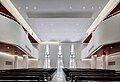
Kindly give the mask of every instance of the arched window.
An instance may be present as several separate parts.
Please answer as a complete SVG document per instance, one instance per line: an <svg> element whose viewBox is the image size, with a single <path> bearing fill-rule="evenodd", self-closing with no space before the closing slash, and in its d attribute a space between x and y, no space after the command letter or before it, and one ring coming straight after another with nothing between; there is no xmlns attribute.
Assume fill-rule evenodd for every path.
<svg viewBox="0 0 120 82"><path fill-rule="evenodd" d="M58 68L63 68L64 67L63 63L62 52L61 44L58 49L59 49L58 54L57 67Z"/></svg>

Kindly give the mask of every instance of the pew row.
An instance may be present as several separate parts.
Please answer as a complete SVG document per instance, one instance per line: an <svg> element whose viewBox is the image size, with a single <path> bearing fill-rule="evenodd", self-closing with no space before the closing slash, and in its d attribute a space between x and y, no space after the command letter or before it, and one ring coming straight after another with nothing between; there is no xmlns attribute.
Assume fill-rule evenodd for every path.
<svg viewBox="0 0 120 82"><path fill-rule="evenodd" d="M43 82L46 81L50 81L53 77L55 73L55 71L58 69L54 68L47 69L41 68L31 68L27 69L14 69L0 70L0 80L4 80L2 81L9 80L31 80L32 81L33 80L38 82L43 81Z"/></svg>
<svg viewBox="0 0 120 82"><path fill-rule="evenodd" d="M74 82L72 81L78 82L83 80L87 80L100 81L106 81L104 80L108 81L112 81L117 80L115 81L120 81L120 73L118 73L114 70L110 70L100 69L85 69L77 68L73 69L65 68L63 70L65 74L66 77L66 81L69 81ZM112 77L112 79L108 79L111 78Z"/></svg>

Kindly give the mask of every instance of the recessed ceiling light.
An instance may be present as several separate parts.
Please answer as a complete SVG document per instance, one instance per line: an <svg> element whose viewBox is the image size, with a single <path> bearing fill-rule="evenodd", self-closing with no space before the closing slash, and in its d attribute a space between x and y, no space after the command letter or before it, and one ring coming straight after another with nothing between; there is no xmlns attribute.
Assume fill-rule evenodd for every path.
<svg viewBox="0 0 120 82"><path fill-rule="evenodd" d="M85 9L85 7L82 8Z"/></svg>
<svg viewBox="0 0 120 82"><path fill-rule="evenodd" d="M92 8L93 9L94 9L93 5Z"/></svg>
<svg viewBox="0 0 120 82"><path fill-rule="evenodd" d="M7 49L10 49L10 47L7 47Z"/></svg>
<svg viewBox="0 0 120 82"><path fill-rule="evenodd" d="M101 9L101 7L98 8Z"/></svg>
<svg viewBox="0 0 120 82"><path fill-rule="evenodd" d="M114 47L109 47L112 49Z"/></svg>
<svg viewBox="0 0 120 82"><path fill-rule="evenodd" d="M35 11L37 9L35 5L34 7Z"/></svg>
<svg viewBox="0 0 120 82"><path fill-rule="evenodd" d="M68 7L71 9L72 9L72 6Z"/></svg>
<svg viewBox="0 0 120 82"><path fill-rule="evenodd" d="M27 5L26 8L27 9L28 9Z"/></svg>
<svg viewBox="0 0 120 82"><path fill-rule="evenodd" d="M22 7L18 7L19 11L21 8Z"/></svg>

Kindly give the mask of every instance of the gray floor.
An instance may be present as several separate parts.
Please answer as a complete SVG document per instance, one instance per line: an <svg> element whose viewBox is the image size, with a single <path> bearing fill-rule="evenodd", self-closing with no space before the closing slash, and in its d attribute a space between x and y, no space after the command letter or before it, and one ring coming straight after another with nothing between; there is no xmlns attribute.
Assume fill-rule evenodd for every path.
<svg viewBox="0 0 120 82"><path fill-rule="evenodd" d="M58 70L57 68L57 71L51 82L66 82L63 70L61 69L63 68L59 68Z"/></svg>

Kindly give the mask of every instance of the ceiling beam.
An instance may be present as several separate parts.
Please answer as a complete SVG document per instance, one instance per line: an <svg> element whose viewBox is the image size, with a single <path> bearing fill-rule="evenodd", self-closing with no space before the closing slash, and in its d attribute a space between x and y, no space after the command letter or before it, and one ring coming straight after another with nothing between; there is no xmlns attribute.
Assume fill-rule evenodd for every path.
<svg viewBox="0 0 120 82"><path fill-rule="evenodd" d="M103 21L106 16L115 8L120 1L120 0L109 0L109 1L103 9L98 16L91 25L87 31L86 30L87 35L90 35L97 27L100 22Z"/></svg>
<svg viewBox="0 0 120 82"><path fill-rule="evenodd" d="M16 18L19 22L28 32L38 43L41 43L40 39L38 38L36 34L35 34L31 28L21 15L17 9L15 7L10 0L0 0L0 1L7 10Z"/></svg>

